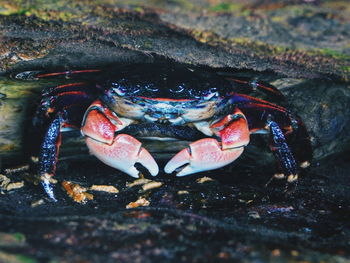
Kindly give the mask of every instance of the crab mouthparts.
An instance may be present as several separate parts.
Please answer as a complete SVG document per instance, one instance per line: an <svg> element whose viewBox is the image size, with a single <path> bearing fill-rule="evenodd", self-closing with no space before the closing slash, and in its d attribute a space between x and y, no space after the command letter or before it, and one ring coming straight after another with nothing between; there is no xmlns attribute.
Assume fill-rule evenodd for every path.
<svg viewBox="0 0 350 263"><path fill-rule="evenodd" d="M167 123L170 124L178 123L182 122L182 118L180 117L183 113L183 109L177 105L171 105L168 103L162 102L154 103L150 104L149 104L145 106L144 117L148 122L155 122L165 124Z"/></svg>

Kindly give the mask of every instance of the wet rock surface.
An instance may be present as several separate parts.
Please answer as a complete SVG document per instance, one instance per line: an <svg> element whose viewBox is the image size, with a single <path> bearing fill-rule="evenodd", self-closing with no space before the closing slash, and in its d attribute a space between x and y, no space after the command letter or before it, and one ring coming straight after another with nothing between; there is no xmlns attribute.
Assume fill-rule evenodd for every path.
<svg viewBox="0 0 350 263"><path fill-rule="evenodd" d="M99 63L117 62L126 61L127 54L120 54L119 48L132 52L139 52L149 55L161 55L179 62L219 67L226 67L262 71L266 70L273 71L285 76L313 78L326 76L349 80L349 11L345 1L326 1L307 5L301 1L287 1L282 4L266 1L259 1L223 3L219 1L202 1L194 2L178 1L150 1L146 3L135 1L124 1L118 2L108 1L92 2L88 1L71 3L63 1L38 5L24 4L6 1L0 15L0 30L3 44L1 48L2 70L6 70L16 65L17 68L29 67L67 66L78 65L94 66Z"/></svg>
<svg viewBox="0 0 350 263"><path fill-rule="evenodd" d="M48 2L37 5L15 1L3 1L0 10L0 67L3 75L0 81L0 167L2 173L0 207L0 262L230 262L234 261L251 262L348 262L350 240L349 165L350 104L349 81L350 54L349 43L349 9L347 1L314 1L310 4L303 1L253 1L244 2L195 1L182 1L127 1L115 3L111 1ZM50 70L99 67L108 65L155 61L164 58L178 62L198 65L270 82L287 95L289 107L303 118L310 132L314 149L315 159L310 169L302 174L296 189L285 189L285 182L275 180L265 186L273 174L271 156L266 148L264 139L255 139L240 159L228 168L184 178L177 178L163 174L150 179L161 183L131 186L132 179L87 156L87 148L66 137L58 167L56 189L59 199L58 203L49 202L33 178L33 172L26 167L15 171L5 169L27 162L23 148L26 124L31 120L30 111L42 88L56 83L13 79L14 74L28 70L45 69ZM74 202L61 185L65 180L80 186L93 196L93 200L86 199L86 204ZM119 192L92 191L91 185L113 185Z"/></svg>
<svg viewBox="0 0 350 263"><path fill-rule="evenodd" d="M94 160L84 161L77 159L61 161L58 168L56 190L60 202L52 203L46 198L39 187L27 182L23 188L4 193L1 197L0 206L1 232L10 233L10 237L15 240L11 243L0 243L0 256L19 255L29 258L34 262L91 262L152 262L156 261L169 262L229 262L233 260L247 262L258 260L262 262L278 261L309 262L344 262L349 255L348 251L350 228L348 217L350 210L348 195L350 187L346 172L349 168L348 157L341 156L327 161L337 168L330 167L324 163L305 173L296 187L285 191L285 181L274 181L265 186L271 175L270 169L240 168L239 162L231 167L184 178L177 178L161 173L159 177L148 178L161 183L150 187L144 187L148 182L140 183ZM119 193L100 192L87 190L94 198L83 204L74 202L60 186L63 180L71 181L87 188L92 185L112 185L119 189ZM144 205L129 210L125 207L143 197L149 202ZM14 181L29 177L22 171L6 175Z"/></svg>

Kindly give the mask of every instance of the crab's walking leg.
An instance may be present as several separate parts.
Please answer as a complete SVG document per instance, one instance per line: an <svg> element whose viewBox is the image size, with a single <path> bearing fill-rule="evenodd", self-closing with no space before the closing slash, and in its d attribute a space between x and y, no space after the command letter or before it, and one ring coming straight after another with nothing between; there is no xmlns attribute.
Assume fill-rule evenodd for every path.
<svg viewBox="0 0 350 263"><path fill-rule="evenodd" d="M159 169L157 164L149 152L145 148L141 147L141 142L129 135L125 134L115 134L130 123L127 123L128 119L119 118L106 108L99 101L95 101L88 110L83 122L81 133L86 136L87 146L94 155L103 162L108 165L124 172L133 177L139 177L139 172L134 165L138 163L146 167L152 176L158 175Z"/></svg>
<svg viewBox="0 0 350 263"><path fill-rule="evenodd" d="M288 145L284 135L281 129L277 123L273 121L270 115L267 120L267 124L270 130L270 147L275 156L284 175L287 175L288 182L292 182L298 179L298 166L292 153Z"/></svg>
<svg viewBox="0 0 350 263"><path fill-rule="evenodd" d="M254 79L245 78L241 77L234 77L230 75L224 74L219 74L226 77L226 79L235 83L242 86L243 88L251 90L258 90L263 92L269 95L275 96L277 98L281 100L285 99L284 95L278 89L272 85L266 82L262 81L258 81Z"/></svg>
<svg viewBox="0 0 350 263"><path fill-rule="evenodd" d="M64 120L62 114L58 114L56 118L52 122L49 127L44 137L44 140L41 149L39 157L39 170L41 178L41 182L46 193L53 201L57 201L54 195L54 191L50 182L51 177L53 176L56 169L57 157L58 157L59 149L61 142L61 129L64 123Z"/></svg>
<svg viewBox="0 0 350 263"><path fill-rule="evenodd" d="M296 116L293 121L295 127L293 128L293 132L288 133L288 131L285 135L286 139L288 143L291 147L291 149L298 163L301 168L306 168L310 166L311 161L313 157L313 153L312 148L310 137L307 130L305 125L299 116Z"/></svg>
<svg viewBox="0 0 350 263"><path fill-rule="evenodd" d="M236 109L234 113L227 116L218 122L210 126L214 133L221 138L221 142L219 142L215 139L211 138L202 139L190 144L188 148L184 149L174 156L166 165L164 169L166 173L171 173L177 169L185 165L177 174L177 176L183 176L203 171L216 169L224 166L236 160L243 152L244 148L249 142L249 131L246 119L242 112Z"/></svg>
<svg viewBox="0 0 350 263"><path fill-rule="evenodd" d="M52 186L50 182L55 174L56 166L61 140L61 130L65 127L76 128L80 126L81 121L83 114L95 95L96 91L92 87L88 87L82 91L83 87L83 83L75 83L70 85L58 86L54 88L47 89L47 93L42 99L40 104L37 109L33 122L33 128L40 134L44 129L45 131L39 151L39 171L43 187L48 196L54 201L56 200ZM33 138L34 142L37 138Z"/></svg>
<svg viewBox="0 0 350 263"><path fill-rule="evenodd" d="M68 77L72 75L86 73L97 73L102 71L98 69L86 69L84 70L71 70L60 72L44 72L40 73L35 76L37 78L45 78L52 77L63 76Z"/></svg>
<svg viewBox="0 0 350 263"><path fill-rule="evenodd" d="M283 107L276 105L260 99L255 98L242 94L236 94L232 96L232 101L238 104L243 113L250 118L250 133L256 133L268 131L270 134L270 148L276 157L279 171L275 175L275 177L280 178L287 177L290 182L297 179L299 167L304 168L309 167L312 157L312 151L311 142L306 128L300 117L297 115L293 114Z"/></svg>

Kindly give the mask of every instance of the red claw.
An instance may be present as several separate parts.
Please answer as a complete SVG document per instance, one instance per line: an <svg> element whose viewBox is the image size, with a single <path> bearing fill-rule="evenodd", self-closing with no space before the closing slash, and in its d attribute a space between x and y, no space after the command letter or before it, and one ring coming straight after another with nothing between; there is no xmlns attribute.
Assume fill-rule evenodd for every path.
<svg viewBox="0 0 350 263"><path fill-rule="evenodd" d="M86 137L86 143L90 151L99 159L106 164L112 167L122 171L133 177L139 177L139 172L134 165L139 162L142 165L154 176L158 174L159 169L157 164L149 152L141 146L141 142L129 135L125 134L120 134L116 136L114 132L121 130L125 125L118 117L112 114L108 108L103 108L103 106L100 102L96 101L87 112L81 130L82 134Z"/></svg>
<svg viewBox="0 0 350 263"><path fill-rule="evenodd" d="M181 151L172 158L167 164L164 169L166 173L171 173L175 170L188 163L181 171L177 173L177 176L182 176L199 172L220 168L227 165L237 159L243 152L244 148L249 142L249 131L247 121L244 115L240 110L236 109L232 115L228 115L221 120L217 122L210 127L214 133L221 137L221 144L216 139L210 138L202 139L190 144L188 148Z"/></svg>
<svg viewBox="0 0 350 263"><path fill-rule="evenodd" d="M183 176L191 174L208 170L211 170L223 167L237 159L242 153L244 149L244 147L222 150L220 145L216 139L206 138L207 139L202 139L190 144L188 148L184 149L174 156L167 164L163 170L167 173L171 173L178 168L188 163L190 163L177 173L177 176Z"/></svg>
<svg viewBox="0 0 350 263"><path fill-rule="evenodd" d="M135 163L139 163L145 167L153 176L158 175L159 169L157 164L149 152L141 146L141 142L131 136L124 134L120 134L114 138L112 145L110 145L100 142L86 136L86 141L87 145L92 153L99 159L106 164L112 167L122 171L129 175L133 177L139 177L139 171L134 167Z"/></svg>

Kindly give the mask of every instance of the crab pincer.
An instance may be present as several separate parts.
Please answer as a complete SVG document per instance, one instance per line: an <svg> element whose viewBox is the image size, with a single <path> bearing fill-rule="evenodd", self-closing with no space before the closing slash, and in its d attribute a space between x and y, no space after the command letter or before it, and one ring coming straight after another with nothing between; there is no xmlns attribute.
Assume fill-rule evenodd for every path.
<svg viewBox="0 0 350 263"><path fill-rule="evenodd" d="M106 164L119 170L133 177L139 177L139 172L134 165L139 162L142 165L154 176L158 174L159 170L157 163L151 155L145 148L141 147L141 142L129 135L125 134L114 134L124 126L124 123L117 117L111 113L109 109L102 107L101 103L97 101L88 110L83 122L83 125L81 129L82 134L86 137L86 143L91 153L95 155L99 159Z"/></svg>
<svg viewBox="0 0 350 263"><path fill-rule="evenodd" d="M181 169L177 174L177 176L183 176L199 172L220 168L227 165L237 159L243 152L245 147L249 142L249 131L247 121L242 112L236 109L234 113L226 116L226 117L210 126L210 127L214 133L221 137L221 142L219 142L213 138L207 138L196 141L190 144L189 147L184 149L175 155L167 164L163 170L167 173L172 173L177 169Z"/></svg>

